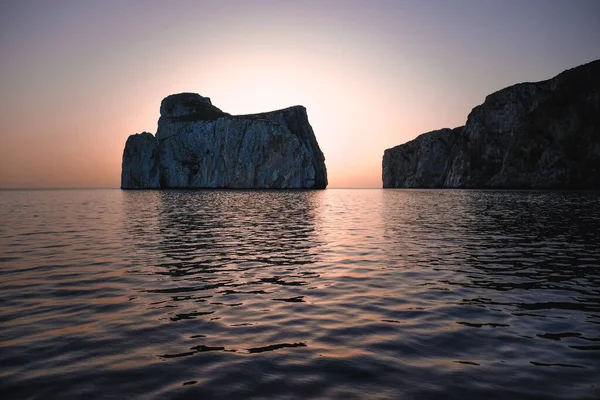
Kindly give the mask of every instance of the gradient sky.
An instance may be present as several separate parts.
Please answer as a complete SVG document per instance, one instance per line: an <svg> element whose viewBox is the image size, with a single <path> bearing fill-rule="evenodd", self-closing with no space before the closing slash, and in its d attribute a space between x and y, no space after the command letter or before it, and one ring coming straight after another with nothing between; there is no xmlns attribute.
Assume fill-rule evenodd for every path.
<svg viewBox="0 0 600 400"><path fill-rule="evenodd" d="M483 101L486 95L517 82L545 80L566 69L600 58L600 0L438 0L239 1L5 0L0 3L0 187L119 187L122 151L128 135L143 131L156 132L160 101L167 95L184 91L200 93L224 111L235 114L259 112L300 104L307 107L309 118L326 159L330 187L381 187L381 162L383 151L433 129L463 125L470 110Z"/></svg>

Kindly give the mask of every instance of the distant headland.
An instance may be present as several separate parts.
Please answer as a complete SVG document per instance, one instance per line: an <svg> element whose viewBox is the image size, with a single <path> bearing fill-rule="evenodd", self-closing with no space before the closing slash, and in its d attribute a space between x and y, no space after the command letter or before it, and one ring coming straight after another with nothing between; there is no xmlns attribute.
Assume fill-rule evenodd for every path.
<svg viewBox="0 0 600 400"><path fill-rule="evenodd" d="M382 174L384 188L489 188L520 189L600 189L600 59L563 72L550 80L533 83L523 83L508 87L487 96L483 104L474 108L469 115L465 126L452 129L443 129L422 134L410 142L385 150L383 157Z"/></svg>
<svg viewBox="0 0 600 400"><path fill-rule="evenodd" d="M212 105L210 98L193 93L181 93L166 97L161 104L156 136L146 132L129 136L123 153L121 183L121 189L214 188L287 189L324 189L327 185L327 174L324 157L310 124L304 106L295 106L267 113L233 116Z"/></svg>

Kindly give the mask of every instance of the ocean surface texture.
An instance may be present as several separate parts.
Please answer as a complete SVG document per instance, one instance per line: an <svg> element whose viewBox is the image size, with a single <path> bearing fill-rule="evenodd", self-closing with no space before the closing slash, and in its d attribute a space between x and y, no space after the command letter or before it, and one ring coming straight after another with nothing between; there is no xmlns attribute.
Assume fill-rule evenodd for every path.
<svg viewBox="0 0 600 400"><path fill-rule="evenodd" d="M44 190L22 191L0 191L0 398L320 398L493 399L518 398L571 399L600 399L600 192L475 191L456 190L199 191Z"/></svg>

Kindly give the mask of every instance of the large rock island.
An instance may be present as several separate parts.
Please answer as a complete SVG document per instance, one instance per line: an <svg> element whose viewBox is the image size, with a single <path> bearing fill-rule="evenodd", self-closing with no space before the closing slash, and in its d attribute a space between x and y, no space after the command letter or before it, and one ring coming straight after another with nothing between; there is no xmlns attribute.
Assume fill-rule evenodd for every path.
<svg viewBox="0 0 600 400"><path fill-rule="evenodd" d="M303 106L296 106L267 113L233 116L212 105L210 99L193 93L182 93L169 96L162 100L156 136L146 132L129 136L123 154L121 184L121 189L210 188L247 188L276 189L291 188L324 189L327 185L327 174L324 159Z"/></svg>
<svg viewBox="0 0 600 400"><path fill-rule="evenodd" d="M383 158L383 188L508 188L553 189L600 189L600 60L565 71L550 80L534 83L522 83L503 89L488 96L483 104L474 108L469 115L465 126L452 129L443 129L423 134L408 143L385 150Z"/></svg>

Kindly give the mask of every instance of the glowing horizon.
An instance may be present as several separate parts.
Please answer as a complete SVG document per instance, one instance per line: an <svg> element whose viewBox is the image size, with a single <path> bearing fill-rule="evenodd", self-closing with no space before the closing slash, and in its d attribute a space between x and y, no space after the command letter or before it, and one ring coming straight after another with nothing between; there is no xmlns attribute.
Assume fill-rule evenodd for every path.
<svg viewBox="0 0 600 400"><path fill-rule="evenodd" d="M427 131L463 125L470 110L492 92L520 82L544 80L572 67L600 58L598 17L600 4L592 0L507 2L443 1L308 1L301 4L273 0L249 3L241 1L180 1L170 4L156 1L58 1L4 2L0 7L0 188L87 187L119 187L121 158L127 136L144 131L155 133L161 99L170 94L192 91L211 98L214 105L232 114L263 112L299 104L307 108L309 119L326 160L330 188L349 187L381 187L381 159L385 149L406 142Z"/></svg>

